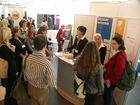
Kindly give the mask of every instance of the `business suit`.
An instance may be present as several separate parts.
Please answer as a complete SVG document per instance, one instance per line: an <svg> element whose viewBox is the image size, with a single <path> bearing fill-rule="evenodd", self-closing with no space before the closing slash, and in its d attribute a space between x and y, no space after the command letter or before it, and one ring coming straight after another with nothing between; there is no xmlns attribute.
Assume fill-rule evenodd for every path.
<svg viewBox="0 0 140 105"><path fill-rule="evenodd" d="M77 55L81 55L80 54L86 45L88 41L87 38L83 37L85 38L81 38L79 42L78 41L77 35L75 39L74 45L73 45L69 48L66 49L71 52L74 48L74 57L76 57Z"/></svg>

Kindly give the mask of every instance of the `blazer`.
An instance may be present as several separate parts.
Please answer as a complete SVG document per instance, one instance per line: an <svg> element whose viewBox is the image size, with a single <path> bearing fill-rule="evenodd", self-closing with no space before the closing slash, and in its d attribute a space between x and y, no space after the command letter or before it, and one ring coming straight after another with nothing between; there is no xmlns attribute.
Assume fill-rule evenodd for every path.
<svg viewBox="0 0 140 105"><path fill-rule="evenodd" d="M104 63L105 58L106 54L107 48L104 44L99 50L101 62L102 66Z"/></svg>
<svg viewBox="0 0 140 105"><path fill-rule="evenodd" d="M74 57L76 57L76 56L81 54L82 51L86 45L88 41L87 38L82 39L78 42L80 43L77 43L78 39L77 41L77 36L75 39L74 45L73 45L70 47L66 49L71 52L74 48L75 52L74 50ZM77 51L76 52L76 50L77 50Z"/></svg>
<svg viewBox="0 0 140 105"><path fill-rule="evenodd" d="M126 54L124 50L121 50L121 51L112 56L109 61L105 64L105 69L106 69L104 74L104 78L105 80L109 80L111 84L116 84L122 75L123 72L126 64L125 58L124 60L123 56L117 54L119 53L125 56L126 56Z"/></svg>

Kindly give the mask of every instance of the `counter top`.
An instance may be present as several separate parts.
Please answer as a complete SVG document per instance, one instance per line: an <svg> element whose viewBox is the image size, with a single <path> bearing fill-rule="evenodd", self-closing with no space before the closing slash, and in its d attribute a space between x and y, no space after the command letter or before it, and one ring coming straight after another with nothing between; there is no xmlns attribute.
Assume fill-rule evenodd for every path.
<svg viewBox="0 0 140 105"><path fill-rule="evenodd" d="M65 54L61 52L60 53L56 52L54 53L55 55L56 56L60 59L67 63L72 64L70 65L74 65L74 60L72 59L68 59L67 56L71 55L69 56L73 55L69 53L70 54Z"/></svg>

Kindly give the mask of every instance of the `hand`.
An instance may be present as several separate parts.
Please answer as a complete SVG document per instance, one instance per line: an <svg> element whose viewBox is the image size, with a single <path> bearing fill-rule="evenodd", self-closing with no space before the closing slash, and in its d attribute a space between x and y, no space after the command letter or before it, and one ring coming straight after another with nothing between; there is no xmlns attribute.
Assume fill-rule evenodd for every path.
<svg viewBox="0 0 140 105"><path fill-rule="evenodd" d="M15 48L17 48L13 45L10 45L9 48L12 52L15 52Z"/></svg>
<svg viewBox="0 0 140 105"><path fill-rule="evenodd" d="M47 58L50 62L52 59L53 58L47 57Z"/></svg>
<svg viewBox="0 0 140 105"><path fill-rule="evenodd" d="M68 52L65 48L63 51L64 53L68 53Z"/></svg>

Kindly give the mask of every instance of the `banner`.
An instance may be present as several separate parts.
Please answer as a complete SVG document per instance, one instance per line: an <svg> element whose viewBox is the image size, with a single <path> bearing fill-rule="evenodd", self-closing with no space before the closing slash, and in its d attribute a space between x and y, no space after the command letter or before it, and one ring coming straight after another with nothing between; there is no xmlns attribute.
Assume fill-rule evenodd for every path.
<svg viewBox="0 0 140 105"><path fill-rule="evenodd" d="M115 35L119 35L123 36L125 32L126 23L126 19L117 19L116 22Z"/></svg>
<svg viewBox="0 0 140 105"><path fill-rule="evenodd" d="M110 40L111 31L112 27L112 24L113 18L102 17L98 17L97 20L97 24L96 33L100 33L102 35L103 41L105 39Z"/></svg>

